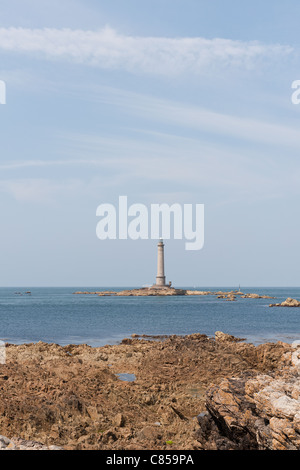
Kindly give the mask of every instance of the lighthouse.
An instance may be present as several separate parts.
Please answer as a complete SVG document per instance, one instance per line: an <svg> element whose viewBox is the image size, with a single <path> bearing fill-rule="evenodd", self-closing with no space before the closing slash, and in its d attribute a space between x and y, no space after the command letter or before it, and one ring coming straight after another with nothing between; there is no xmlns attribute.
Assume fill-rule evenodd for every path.
<svg viewBox="0 0 300 470"><path fill-rule="evenodd" d="M156 283L151 287L156 288L162 288L171 287L171 282L168 284L166 284L165 270L164 261L164 244L162 239L159 240L157 247L158 247L157 258L157 270Z"/></svg>

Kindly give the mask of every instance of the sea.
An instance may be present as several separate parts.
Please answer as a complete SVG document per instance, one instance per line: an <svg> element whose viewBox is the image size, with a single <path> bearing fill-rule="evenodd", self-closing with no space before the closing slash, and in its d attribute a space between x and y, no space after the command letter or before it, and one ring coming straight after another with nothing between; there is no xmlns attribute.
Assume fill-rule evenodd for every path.
<svg viewBox="0 0 300 470"><path fill-rule="evenodd" d="M268 304L283 302L288 296L300 300L300 287L287 288L255 287L241 287L242 293L254 293L275 297L275 299L243 299L238 296L236 301L231 302L218 299L215 295L201 296L184 296L134 297L83 295L73 294L77 291L99 291L131 289L135 287L77 287L12 287L0 288L0 341L11 344L34 343L40 341L62 345L75 344L87 344L93 347L117 344L134 334L151 336L164 335L184 335L199 333L213 337L216 330L241 338L256 345L267 342L283 341L289 343L300 341L300 308L270 308ZM236 287L200 287L178 287L192 290L227 291L236 290Z"/></svg>

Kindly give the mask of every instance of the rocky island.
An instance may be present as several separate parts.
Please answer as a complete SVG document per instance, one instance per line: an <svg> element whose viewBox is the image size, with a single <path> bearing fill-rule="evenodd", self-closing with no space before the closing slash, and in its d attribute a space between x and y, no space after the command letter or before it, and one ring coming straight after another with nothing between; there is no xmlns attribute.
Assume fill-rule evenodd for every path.
<svg viewBox="0 0 300 470"><path fill-rule="evenodd" d="M249 293L245 294L239 290L227 291L210 291L194 290L180 289L167 286L163 287L146 287L134 289L109 291L77 291L73 293L76 294L94 295L103 296L190 296L192 295L197 296L201 296L212 295L217 296L218 299L222 299L234 301L238 297L242 298L261 299L270 299L275 298L267 295L261 295L254 293Z"/></svg>
<svg viewBox="0 0 300 470"><path fill-rule="evenodd" d="M141 449L176 450L206 450L241 449L300 450L300 348L298 344L268 343L256 346L222 332L216 332L213 338L197 333L188 336L140 337L134 334L119 344L93 348L85 344L63 346L41 342L19 345L6 344L6 364L0 364L0 449L42 449L89 450L137 450Z"/></svg>

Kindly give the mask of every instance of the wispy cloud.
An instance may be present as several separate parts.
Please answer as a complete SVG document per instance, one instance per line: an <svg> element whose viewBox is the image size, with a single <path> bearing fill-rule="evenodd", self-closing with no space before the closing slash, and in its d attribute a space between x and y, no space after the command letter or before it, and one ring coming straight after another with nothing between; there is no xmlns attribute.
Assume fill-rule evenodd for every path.
<svg viewBox="0 0 300 470"><path fill-rule="evenodd" d="M70 166L86 164L86 160L78 160L70 159L68 160L32 160L16 161L0 164L0 170L15 170L29 168L36 168L64 166Z"/></svg>
<svg viewBox="0 0 300 470"><path fill-rule="evenodd" d="M165 185L170 189L175 185L179 192L189 191L196 194L212 194L223 191L227 198L236 198L253 201L258 199L283 198L288 197L292 194L299 196L299 164L294 160L292 176L290 170L291 163L284 169L280 162L256 149L235 149L216 142L206 142L196 138L185 138L163 133L151 133L146 130L142 139L106 137L90 134L67 134L61 160L46 161L36 160L3 163L0 167L2 179L0 183L0 193L7 194L18 202L40 204L58 202L65 198L69 199L96 197L125 190L128 194L139 188L141 181L146 192L151 187L154 195ZM27 178L18 176L13 172L27 167L36 169L36 178L29 174ZM44 170L56 166L61 170L64 165L68 171L59 172L59 176L50 178ZM5 178L6 171L13 171L10 178Z"/></svg>
<svg viewBox="0 0 300 470"><path fill-rule="evenodd" d="M0 50L13 52L34 54L44 58L69 60L81 64L96 66L107 69L121 69L133 72L164 74L186 72L201 73L209 67L233 67L252 68L258 63L263 64L267 61L277 60L281 57L291 54L293 47L276 44L265 44L255 41L245 42L221 38L209 39L198 37L167 38L163 37L143 37L127 36L120 34L110 27L106 27L98 31L92 31L65 29L32 29L9 27L11 28L0 28Z"/></svg>
<svg viewBox="0 0 300 470"><path fill-rule="evenodd" d="M49 203L59 200L62 195L71 197L82 188L82 182L78 179L72 179L61 181L51 181L50 179L42 178L19 178L0 181L0 192L8 194L14 199L19 202L25 203L32 202L40 204Z"/></svg>
<svg viewBox="0 0 300 470"><path fill-rule="evenodd" d="M217 136L218 140L224 136L233 138L237 140L250 142L260 144L266 144L274 146L274 144L299 150L300 146L299 135L299 128L298 123L291 125L279 119L275 115L273 121L268 121L258 117L257 119L238 115L235 113L228 113L213 111L204 107L195 105L187 104L183 102L158 98L156 97L108 87L104 87L93 90L90 99L97 100L120 108L126 109L126 112L158 123L171 124L181 128L204 132Z"/></svg>

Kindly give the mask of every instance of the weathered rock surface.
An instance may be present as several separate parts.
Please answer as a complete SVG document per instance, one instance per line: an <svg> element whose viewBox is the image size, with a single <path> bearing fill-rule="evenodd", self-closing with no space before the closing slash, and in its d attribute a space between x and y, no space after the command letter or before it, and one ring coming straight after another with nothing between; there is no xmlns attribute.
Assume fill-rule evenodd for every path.
<svg viewBox="0 0 300 470"><path fill-rule="evenodd" d="M291 298L287 298L286 300L281 303L271 304L268 306L273 307L300 307L300 301Z"/></svg>
<svg viewBox="0 0 300 470"><path fill-rule="evenodd" d="M206 412L198 415L199 429L196 434L202 449L217 450L300 450L300 347L296 343L294 350L284 354L281 359L279 368L267 374L260 374L246 373L239 377L226 378L217 386L210 387L207 392L206 399Z"/></svg>
<svg viewBox="0 0 300 470"><path fill-rule="evenodd" d="M244 338L238 338L228 334L223 333L223 332L218 331L216 332L215 333L215 340L221 342L238 342L243 341L246 339Z"/></svg>
<svg viewBox="0 0 300 470"><path fill-rule="evenodd" d="M54 445L46 446L36 441L27 441L23 439L16 437L9 439L7 437L3 436L0 435L0 450L30 450L28 451L36 450L40 451L41 450L47 450L47 451L51 450L55 451L59 450L63 450L63 448Z"/></svg>
<svg viewBox="0 0 300 470"><path fill-rule="evenodd" d="M278 369L298 359L292 346L282 343L260 345L256 347L251 344L233 341L230 335L218 335L218 340L198 333L183 337L172 336L153 340L133 337L125 339L118 345L95 348L85 345L71 345L63 347L55 344L42 343L17 345L6 345L6 364L0 364L0 433L15 443L14 436L46 446L56 445L67 450L78 449L120 449L201 449L206 447L195 433L200 429L197 419L198 413L214 410L217 388L206 397L206 392L213 384L216 388L226 379L229 388L236 391L245 389L246 385L233 387L232 377L248 376L254 378L258 375L272 377ZM120 380L116 374L133 374L137 378L132 382ZM296 383L290 388L290 397L296 397ZM258 391L251 393L248 383L247 394L254 400ZM226 427L233 429L233 421L227 420ZM207 447L213 441L207 431ZM257 404L250 402L250 410ZM237 400L232 393L231 401ZM277 413L274 418L282 420ZM214 412L221 414L220 408Z"/></svg>

